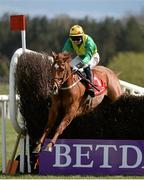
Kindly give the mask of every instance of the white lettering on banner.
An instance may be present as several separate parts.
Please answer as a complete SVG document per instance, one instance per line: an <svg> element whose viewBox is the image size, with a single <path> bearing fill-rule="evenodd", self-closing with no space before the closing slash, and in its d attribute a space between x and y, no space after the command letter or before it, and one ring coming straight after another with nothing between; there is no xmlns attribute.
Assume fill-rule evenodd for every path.
<svg viewBox="0 0 144 180"><path fill-rule="evenodd" d="M142 160L142 153L140 149L136 146L130 145L121 145L123 146L118 147L122 149L122 165L118 167L121 168L135 168L139 166L141 164ZM135 150L136 154L136 160L135 164L131 165L128 165L128 149L132 149Z"/></svg>
<svg viewBox="0 0 144 180"><path fill-rule="evenodd" d="M53 167L66 167L70 165L71 163L71 158L69 154L70 152L70 147L68 145L64 144L59 144L55 145L55 165L54 163ZM63 165L60 160L62 156L64 159L65 157L65 164L63 161ZM62 153L61 154L61 149L62 147L65 151Z"/></svg>
<svg viewBox="0 0 144 180"><path fill-rule="evenodd" d="M103 156L100 156L102 164L101 162L98 166L100 168L105 168L109 169L110 168L114 168L114 163L113 165L111 158L112 160L113 155L121 157L121 158L117 167L121 169L123 168L132 169L139 167L144 168L144 166L141 165L143 160L143 154L142 150L138 147L134 145L119 145L121 146L116 145L112 145L104 144L106 145L100 144L95 145L87 144L73 144L72 147L70 145L64 144L56 144L55 147L55 158L54 162L53 167L68 167L70 166L74 168L93 168L95 164L96 166L96 161L93 157L94 150L96 154L101 152ZM131 158L131 151L133 155L134 153L134 157ZM75 157L75 161L71 158L74 156Z"/></svg>
<svg viewBox="0 0 144 180"><path fill-rule="evenodd" d="M112 168L111 164L110 166L109 163L109 149L112 148L116 151L117 151L116 145L97 145L95 150L97 151L99 148L103 148L103 164L99 166L102 168Z"/></svg>
<svg viewBox="0 0 144 180"><path fill-rule="evenodd" d="M87 161L89 161L89 157L90 159L89 154L91 152L87 151L88 152L84 154L83 152L82 154L82 149L85 148L90 148L88 149L92 151L92 145L88 145L84 144L80 145L82 144L78 145L80 144L75 144L72 146L76 147L76 164L72 166L75 167L89 167L87 168L93 167L93 161L90 162L92 163L87 164L83 164L81 163L82 157L87 157Z"/></svg>

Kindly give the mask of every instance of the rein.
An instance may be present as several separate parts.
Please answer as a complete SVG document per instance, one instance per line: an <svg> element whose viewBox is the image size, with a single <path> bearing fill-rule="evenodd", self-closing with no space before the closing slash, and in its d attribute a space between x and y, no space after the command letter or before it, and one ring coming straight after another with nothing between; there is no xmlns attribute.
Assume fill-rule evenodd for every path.
<svg viewBox="0 0 144 180"><path fill-rule="evenodd" d="M67 87L62 87L59 89L64 90L71 89L73 87L81 80L79 79L71 85Z"/></svg>
<svg viewBox="0 0 144 180"><path fill-rule="evenodd" d="M67 87L62 87L59 89L64 90L71 89L73 87L81 80L79 79L71 85ZM63 84L68 80L71 75L75 73L73 70L72 73L68 75L66 79L64 80L62 84Z"/></svg>
<svg viewBox="0 0 144 180"><path fill-rule="evenodd" d="M59 78L54 78L50 79L52 80L57 84L58 88L58 89L65 90L70 89L76 85L80 80L81 79L79 79L71 85L67 87L59 87L57 81L55 80L60 80L61 81L61 85L62 85L68 80L71 75L75 73L73 70L67 77L67 73L68 75L67 71L68 72L67 70L66 67L66 63L63 64L65 64L64 69L63 77Z"/></svg>
<svg viewBox="0 0 144 180"><path fill-rule="evenodd" d="M78 70L76 71L75 71L78 75L80 77L86 81L93 87L98 91L100 92L100 90L97 86L92 83L87 79L86 79L82 73Z"/></svg>
<svg viewBox="0 0 144 180"><path fill-rule="evenodd" d="M100 90L97 86L92 83L87 79L85 77L78 69L77 71L73 71L67 78L65 81L65 83L67 79L74 73L76 73L78 76L86 81L93 87L98 91L100 92ZM64 90L70 89L76 85L80 80L79 78L76 82L75 82L70 86L62 88L59 89Z"/></svg>

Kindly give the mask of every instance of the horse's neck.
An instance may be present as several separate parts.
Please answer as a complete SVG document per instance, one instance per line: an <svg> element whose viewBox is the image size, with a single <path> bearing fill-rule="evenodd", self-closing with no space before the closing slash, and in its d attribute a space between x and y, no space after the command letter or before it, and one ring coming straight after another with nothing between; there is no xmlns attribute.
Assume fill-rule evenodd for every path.
<svg viewBox="0 0 144 180"><path fill-rule="evenodd" d="M63 86L67 86L68 87L72 85L73 85L73 84L76 80L77 79L79 78L75 78L77 77L70 71L67 76L67 79L63 85Z"/></svg>
<svg viewBox="0 0 144 180"><path fill-rule="evenodd" d="M63 85L62 84L61 90L67 90L68 92L68 89L71 93L73 89L75 87L77 87L77 85L80 81L80 79L77 74L73 74L73 73L71 70L69 73L68 71L67 78L67 79Z"/></svg>

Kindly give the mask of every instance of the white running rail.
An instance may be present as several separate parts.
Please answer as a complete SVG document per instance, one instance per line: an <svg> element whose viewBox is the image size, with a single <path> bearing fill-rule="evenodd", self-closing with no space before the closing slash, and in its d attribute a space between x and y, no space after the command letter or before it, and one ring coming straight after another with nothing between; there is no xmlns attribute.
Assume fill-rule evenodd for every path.
<svg viewBox="0 0 144 180"><path fill-rule="evenodd" d="M120 80L120 82L123 92L127 92L129 94L139 96L144 95L144 88L133 84L129 83L125 81Z"/></svg>

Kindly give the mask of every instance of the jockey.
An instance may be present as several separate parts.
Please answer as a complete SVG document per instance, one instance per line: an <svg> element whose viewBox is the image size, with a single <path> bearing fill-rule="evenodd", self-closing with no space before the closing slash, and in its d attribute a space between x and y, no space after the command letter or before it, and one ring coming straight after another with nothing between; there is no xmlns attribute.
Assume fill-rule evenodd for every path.
<svg viewBox="0 0 144 180"><path fill-rule="evenodd" d="M95 67L99 62L99 55L97 51L97 47L95 43L91 37L89 35L85 34L82 27L78 25L73 25L70 30L69 37L65 43L63 50L63 52L70 52L74 51L75 52L77 56L73 59L71 63L72 67L84 68L83 69L87 77L90 81L92 84L93 82L93 75L91 71L91 69ZM93 97L95 96L94 92L94 88L91 86L89 89L89 94Z"/></svg>

